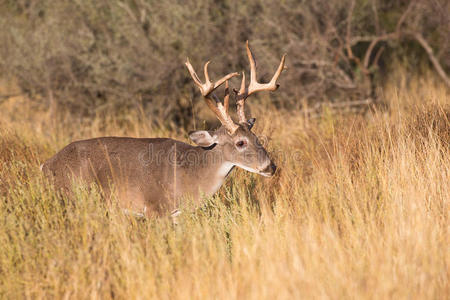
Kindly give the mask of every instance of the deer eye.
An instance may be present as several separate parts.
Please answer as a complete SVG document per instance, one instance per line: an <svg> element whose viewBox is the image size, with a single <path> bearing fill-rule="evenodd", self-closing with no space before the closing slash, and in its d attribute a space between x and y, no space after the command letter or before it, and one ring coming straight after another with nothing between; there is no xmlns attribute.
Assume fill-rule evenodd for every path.
<svg viewBox="0 0 450 300"><path fill-rule="evenodd" d="M245 146L246 145L246 141L245 140L241 140L237 142L236 141L236 146L239 148L241 148Z"/></svg>

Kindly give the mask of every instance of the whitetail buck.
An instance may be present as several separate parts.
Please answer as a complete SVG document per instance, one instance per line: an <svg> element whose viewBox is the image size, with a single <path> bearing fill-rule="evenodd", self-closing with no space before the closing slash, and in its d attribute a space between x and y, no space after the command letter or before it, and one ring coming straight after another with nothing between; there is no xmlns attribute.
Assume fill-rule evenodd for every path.
<svg viewBox="0 0 450 300"><path fill-rule="evenodd" d="M235 123L229 115L229 93L228 80L240 74L230 73L214 83L210 81L208 73L208 61L204 67L205 83L202 83L188 60L186 66L209 107L221 122L222 126L214 131L196 131L189 134L190 139L199 146L192 146L183 142L167 138L150 138L104 137L72 142L43 164L42 170L54 183L57 188L69 193L74 179L79 180L87 184L97 183L108 198L113 192L120 200L120 206L135 213L148 216L155 215L163 215L177 210L185 199L201 200L202 195L211 196L219 189L227 176L235 166L269 177L274 174L276 167L255 135L250 131L256 119L246 119L244 108L246 98L257 91L275 91L278 87L277 80L284 68L285 56L283 56L276 72L270 82L266 84L258 83L256 77L256 64L247 42L246 49L250 65L250 83L247 88L244 71L240 90L235 93L239 122ZM218 99L214 91L225 82L225 94L223 102Z"/></svg>

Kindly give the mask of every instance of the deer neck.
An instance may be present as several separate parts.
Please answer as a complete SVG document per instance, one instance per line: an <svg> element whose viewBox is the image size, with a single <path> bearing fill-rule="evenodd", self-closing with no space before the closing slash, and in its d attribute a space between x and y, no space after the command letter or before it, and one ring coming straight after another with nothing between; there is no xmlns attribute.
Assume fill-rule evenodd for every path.
<svg viewBox="0 0 450 300"><path fill-rule="evenodd" d="M202 183L200 186L201 192L208 196L211 196L218 191L221 186L234 167L234 164L224 159L221 149L215 149L208 150L202 149L203 152L200 161L198 172L199 177L203 178Z"/></svg>

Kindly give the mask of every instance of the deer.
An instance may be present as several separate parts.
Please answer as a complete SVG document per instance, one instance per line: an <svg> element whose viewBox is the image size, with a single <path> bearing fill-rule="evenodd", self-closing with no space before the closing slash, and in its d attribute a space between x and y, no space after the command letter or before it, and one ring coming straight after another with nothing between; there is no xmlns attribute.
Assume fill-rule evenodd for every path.
<svg viewBox="0 0 450 300"><path fill-rule="evenodd" d="M214 83L210 80L208 69L209 61L204 64L205 82L201 82L188 58L185 64L195 84L198 88L207 105L221 123L217 130L201 130L189 132L188 136L195 145L168 138L101 137L77 141L70 143L43 164L40 169L59 191L70 194L75 180L89 185L94 184L100 187L103 194L109 199L114 196L118 199L120 208L137 215L147 217L157 216L178 215L183 204L190 199L196 205L201 204L204 199L215 194L232 171L236 167L267 177L273 176L277 168L257 136L252 131L256 118L245 118L245 103L249 96L261 91L276 91L279 86L277 80L284 69L286 54L282 56L281 62L269 83L259 83L257 79L255 59L247 41L246 51L250 65L250 81L247 87L243 70L240 90L233 89L238 119L238 123L232 120L229 110L229 101L230 95L229 80L240 74L236 72L225 75ZM223 100L219 99L215 92L222 84L226 84Z"/></svg>

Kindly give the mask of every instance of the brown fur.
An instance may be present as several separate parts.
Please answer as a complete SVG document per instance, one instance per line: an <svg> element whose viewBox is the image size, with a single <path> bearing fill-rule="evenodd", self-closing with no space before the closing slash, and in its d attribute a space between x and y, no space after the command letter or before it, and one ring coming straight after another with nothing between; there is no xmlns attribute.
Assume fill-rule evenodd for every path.
<svg viewBox="0 0 450 300"><path fill-rule="evenodd" d="M121 207L149 216L154 214L162 215L179 208L181 199L189 197L198 202L203 194L209 196L216 192L234 165L252 169L269 176L267 172L273 174L275 167L268 157L266 152L248 126L241 125L232 136L222 127L213 133L217 139L217 143L208 147L193 146L176 140L165 138L148 138L104 137L74 142L68 145L43 164L43 172L52 179L56 187L70 194L73 180L80 180L86 184L97 183L109 199L113 192L118 196ZM238 151L235 144L239 139L245 139L248 143L246 149Z"/></svg>

